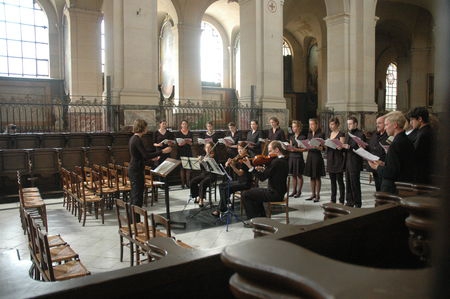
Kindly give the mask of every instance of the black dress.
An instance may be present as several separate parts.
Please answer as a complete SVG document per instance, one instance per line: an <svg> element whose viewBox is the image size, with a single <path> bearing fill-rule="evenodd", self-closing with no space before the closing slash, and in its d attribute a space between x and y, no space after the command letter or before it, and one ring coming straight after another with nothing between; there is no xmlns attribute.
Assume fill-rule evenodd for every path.
<svg viewBox="0 0 450 299"><path fill-rule="evenodd" d="M174 141L174 137L173 133L167 130L166 130L165 134L162 134L158 131L160 130L156 130L154 134L154 143L159 143L165 140L165 139ZM164 153L166 154L161 154L160 157L155 163L156 166L161 164L166 158L170 157L170 153ZM169 146L168 144L164 144L160 147L157 147L159 151Z"/></svg>
<svg viewBox="0 0 450 299"><path fill-rule="evenodd" d="M250 130L247 134L247 138L246 140L255 144L255 145L252 149L250 146L247 148L251 157L261 154L262 150L261 149L261 143L259 140L265 138L263 137L263 133L261 130L257 130L254 132L253 132Z"/></svg>
<svg viewBox="0 0 450 299"><path fill-rule="evenodd" d="M181 146L179 145L178 144L177 155L177 159L180 159L181 156L190 157L192 157L192 149L190 144L185 144ZM177 131L175 134L175 138L184 138L182 139L191 138L189 139L193 140L193 134L190 130L186 133L188 134L184 134L180 131Z"/></svg>
<svg viewBox="0 0 450 299"><path fill-rule="evenodd" d="M277 140L282 141L286 141L286 137L284 132L281 128L277 128L274 133L272 128L270 128L267 132L267 137L270 141Z"/></svg>
<svg viewBox="0 0 450 299"><path fill-rule="evenodd" d="M289 173L294 176L297 177L303 175L305 167L305 162L303 156L303 152L289 152ZM294 148L299 148L298 144L296 140L302 140L306 139L306 137L302 135L297 135L293 134L289 138Z"/></svg>
<svg viewBox="0 0 450 299"><path fill-rule="evenodd" d="M327 168L326 168L329 173L343 173L345 170L345 161L344 150L332 149L334 148L327 147L326 153L327 161ZM340 140L340 137L345 137L345 133L344 133L340 131L336 136L334 139L336 139ZM330 137L331 139L331 134Z"/></svg>
<svg viewBox="0 0 450 299"><path fill-rule="evenodd" d="M240 131L236 131L233 136L232 131L228 131L226 134L226 137L230 137L233 139L234 143L233 145L237 145L240 140L242 140L241 133ZM238 155L238 151L237 148L227 147L226 149L228 158L233 158L237 156Z"/></svg>
<svg viewBox="0 0 450 299"><path fill-rule="evenodd" d="M326 175L325 170L324 162L321 151L317 149L312 149L308 151L307 162L306 160L304 175L309 177L312 179L317 179L321 177ZM325 135L319 129L314 135L309 131L307 139L310 140L314 138L320 138L325 139Z"/></svg>

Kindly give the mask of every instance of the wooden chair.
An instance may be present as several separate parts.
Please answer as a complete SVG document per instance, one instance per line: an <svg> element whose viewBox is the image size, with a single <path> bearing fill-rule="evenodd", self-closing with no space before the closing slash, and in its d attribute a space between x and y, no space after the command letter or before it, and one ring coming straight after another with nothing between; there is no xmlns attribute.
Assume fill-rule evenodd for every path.
<svg viewBox="0 0 450 299"><path fill-rule="evenodd" d="M45 281L61 281L83 276L90 275L90 272L86 268L81 262L78 257L74 260L66 261L65 263L54 265L55 260L53 258L49 245L47 233L42 231L38 230L39 248L39 253L41 261L41 266L43 277Z"/></svg>
<svg viewBox="0 0 450 299"><path fill-rule="evenodd" d="M115 199L116 209L116 213L119 226L119 230L118 231L120 239L120 261L123 262L123 247L125 246L129 247L130 251L130 266L133 266L134 262L134 244L133 235L132 222L129 205L122 200L119 199ZM125 238L128 241L124 241Z"/></svg>
<svg viewBox="0 0 450 299"><path fill-rule="evenodd" d="M151 222L152 237L153 236L149 242L155 238L172 238L177 246L179 246L185 248L192 248L191 246L179 240L172 236L170 220L158 214L153 214L153 212L150 216ZM153 257L157 258L160 253L156 252L150 248ZM165 230L165 232L157 228L160 224Z"/></svg>
<svg viewBox="0 0 450 299"><path fill-rule="evenodd" d="M95 194L88 194L86 187L80 175L73 174L72 177L75 183L76 187L76 191L77 197L76 197L78 204L78 219L80 223L83 219L82 225L85 226L86 221L87 211L93 207L94 209L96 219L98 219L99 210L102 220L102 224L104 224L104 200L99 196Z"/></svg>
<svg viewBox="0 0 450 299"><path fill-rule="evenodd" d="M132 227L134 234L132 234L135 247L136 266L137 265L141 264L141 254L145 254L147 257L147 261L150 262L154 259L151 255L147 243L150 238L153 237L153 233L150 229L147 210L131 204L132 222L133 226Z"/></svg>
<svg viewBox="0 0 450 299"><path fill-rule="evenodd" d="M39 192L32 191L24 192L21 183L19 179L18 183L19 199L20 206L19 213L23 230L25 234L26 232L25 214L22 211L24 210L31 214L33 218L38 219L41 221L46 230L48 230L47 214L46 209L45 203L41 196Z"/></svg>
<svg viewBox="0 0 450 299"><path fill-rule="evenodd" d="M286 224L289 224L289 196L290 180L290 176L288 176L286 184L287 188L286 190L287 190L286 194L282 195L284 196L284 200L277 202L268 202L268 217L271 218L273 206L284 206L285 212Z"/></svg>
<svg viewBox="0 0 450 299"><path fill-rule="evenodd" d="M147 206L149 193L151 192L151 206L153 206L154 201L158 201L158 188L163 188L165 184L162 182L155 180L151 171L151 167L149 166L145 166L144 173L145 180L144 199L144 205Z"/></svg>

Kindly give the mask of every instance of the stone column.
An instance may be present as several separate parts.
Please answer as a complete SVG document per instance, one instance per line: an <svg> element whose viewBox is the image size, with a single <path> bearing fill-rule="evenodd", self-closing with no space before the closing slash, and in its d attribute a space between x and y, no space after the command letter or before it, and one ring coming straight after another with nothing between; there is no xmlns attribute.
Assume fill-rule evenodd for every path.
<svg viewBox="0 0 450 299"><path fill-rule="evenodd" d="M101 51L100 26L102 15L100 11L74 8L67 8L65 12L66 18L66 47L70 47L66 51L66 60L65 64L66 74L66 89L71 95L73 100L78 100L82 96L86 99L91 99L96 98L100 100L102 93L101 60Z"/></svg>
<svg viewBox="0 0 450 299"><path fill-rule="evenodd" d="M427 94L427 74L430 67L430 48L412 48L411 51L411 80L410 107L413 108L419 106L426 106Z"/></svg>
<svg viewBox="0 0 450 299"><path fill-rule="evenodd" d="M103 8L105 15L105 79L108 75L111 79L112 104L131 105L158 105L159 101L158 82L158 56L157 15L156 0L147 0L143 1L133 0L125 1L121 0L105 1Z"/></svg>
<svg viewBox="0 0 450 299"><path fill-rule="evenodd" d="M179 23L174 26L174 45L176 61L175 69L178 69L177 77L175 79L175 98L180 99L202 99L201 76L200 46L201 34L200 22L192 22L186 23Z"/></svg>
<svg viewBox="0 0 450 299"><path fill-rule="evenodd" d="M327 30L327 102L326 106L337 111L353 111L351 112L377 111L377 106L374 97L375 93L374 89L375 59L375 27L377 19L375 15L376 0L351 0L348 6L337 8L335 0L326 0L328 15L325 19ZM330 8L336 8L331 11Z"/></svg>
<svg viewBox="0 0 450 299"><path fill-rule="evenodd" d="M239 0L240 10L240 48L241 56L246 58L241 60L241 92L240 101L249 103L251 98L251 86L256 85L256 94L255 92L256 103L260 103L264 109L286 109L286 102L283 95L283 61L282 56L283 26L283 0Z"/></svg>

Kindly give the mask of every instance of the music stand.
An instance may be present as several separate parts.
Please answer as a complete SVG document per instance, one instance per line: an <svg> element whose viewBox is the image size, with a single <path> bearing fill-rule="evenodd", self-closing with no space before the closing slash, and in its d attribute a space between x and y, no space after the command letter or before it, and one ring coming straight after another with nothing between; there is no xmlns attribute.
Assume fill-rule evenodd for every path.
<svg viewBox="0 0 450 299"><path fill-rule="evenodd" d="M151 171L153 174L161 178L164 183L165 197L166 213L166 217L171 225L179 225L183 227L184 228L186 228L186 223L184 222L179 222L171 221L170 217L170 213L169 190L169 185L167 181L167 176L176 168L181 164L180 160L173 159L171 158L167 158L164 162L159 165L158 167Z"/></svg>
<svg viewBox="0 0 450 299"><path fill-rule="evenodd" d="M234 212L234 210L232 206L230 198L231 196L231 187L232 177L228 174L223 166L224 165L219 164L219 165L225 174L226 175L227 183L228 197L226 198L226 202L227 210L223 213L222 214L218 220L222 222L224 218L225 220L226 218L226 230L228 233L228 227L232 220L233 215L237 221L243 222Z"/></svg>
<svg viewBox="0 0 450 299"><path fill-rule="evenodd" d="M215 160L211 158L207 159L204 159L201 163L206 171L210 172L212 174L220 175L224 176L226 172L224 173ZM211 198L210 198L208 203L202 208L200 208L197 212L187 217L192 218L199 214L201 211L212 207L212 203Z"/></svg>

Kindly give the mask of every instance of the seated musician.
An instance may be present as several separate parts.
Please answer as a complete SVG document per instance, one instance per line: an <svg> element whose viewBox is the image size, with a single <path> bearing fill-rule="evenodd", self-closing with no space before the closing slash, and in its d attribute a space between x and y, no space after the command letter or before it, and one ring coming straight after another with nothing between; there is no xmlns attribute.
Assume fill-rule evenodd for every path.
<svg viewBox="0 0 450 299"><path fill-rule="evenodd" d="M219 186L220 194L219 209L212 212L213 216L219 217L221 212L225 212L227 209L227 205L229 202L229 197L233 192L249 189L251 185L253 175L248 171L249 169L247 165L242 162L242 159L248 157L247 146L247 142L242 142L237 146L238 155L232 159L230 157L225 164L225 167L229 167L232 169L233 173L237 175L237 179L229 182L227 181L222 182Z"/></svg>
<svg viewBox="0 0 450 299"><path fill-rule="evenodd" d="M204 206L204 201L206 193L206 189L210 186L211 183L215 181L215 175L213 174L201 164L201 173L190 180L190 186L191 198L195 198L194 202L199 204L199 208ZM205 145L205 156L198 157L200 161L210 159L214 159L214 142L207 142Z"/></svg>
<svg viewBox="0 0 450 299"><path fill-rule="evenodd" d="M269 156L272 157L265 167L261 166L253 166L249 159L242 160L252 173L261 181L268 179L268 188L254 188L244 191L242 195L242 199L248 220L257 217L266 217L265 208L264 210L263 202L267 202L282 201L285 193L287 192L286 187L286 183L289 171L288 161L283 155L281 142L274 140L268 146ZM255 165L257 161L255 157L254 163ZM245 227L249 225L244 222Z"/></svg>

